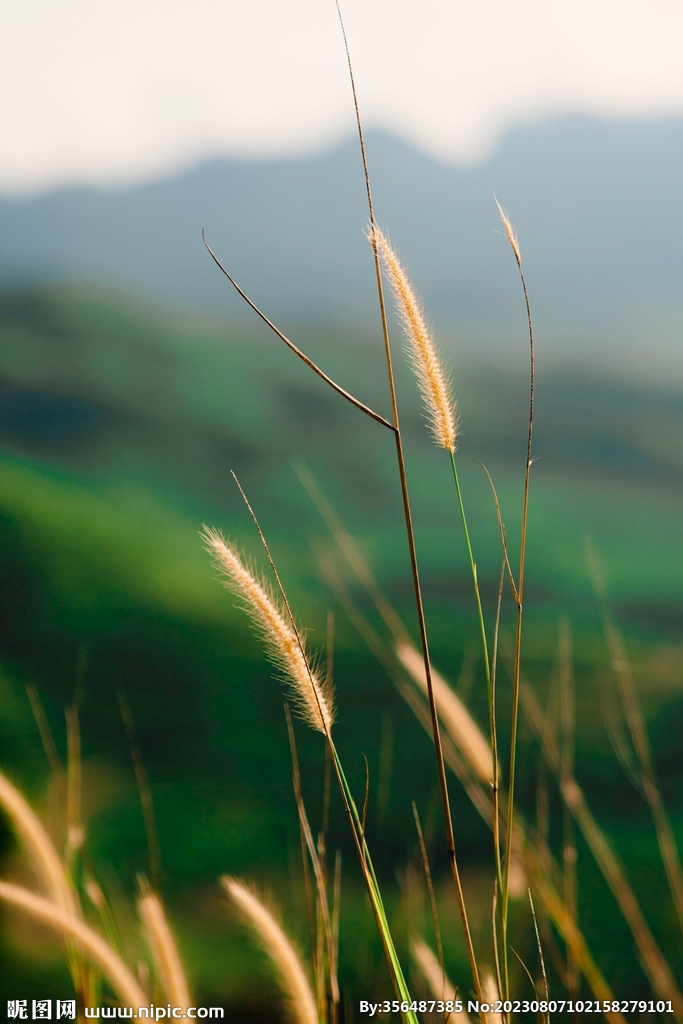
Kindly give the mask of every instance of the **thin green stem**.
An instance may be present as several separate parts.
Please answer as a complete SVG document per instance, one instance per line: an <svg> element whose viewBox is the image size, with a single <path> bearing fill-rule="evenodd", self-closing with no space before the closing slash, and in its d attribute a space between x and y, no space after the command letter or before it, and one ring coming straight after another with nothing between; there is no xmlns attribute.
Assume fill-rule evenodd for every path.
<svg viewBox="0 0 683 1024"><path fill-rule="evenodd" d="M328 743L346 811L349 817L361 865L364 875L373 911L384 948L386 957L391 967L391 971L398 998L410 1006L412 1002L409 991L394 944L375 872L363 831L363 825L332 738L328 736ZM412 1009L401 1009L401 1013L406 1024L419 1024L417 1016Z"/></svg>
<svg viewBox="0 0 683 1024"><path fill-rule="evenodd" d="M418 565L398 408L379 253L375 229L376 225L365 143L353 70L348 42L339 4L339 0L335 0L344 43L353 98L366 190L371 233L370 238L373 253L378 300L390 398L403 507L421 647L424 662L431 719L450 864L474 984L479 1002L483 1001L482 991L457 860L454 832L437 710L434 695L426 625Z"/></svg>
<svg viewBox="0 0 683 1024"><path fill-rule="evenodd" d="M519 711L524 578L527 534L528 508L534 409L535 383L535 361L533 328L529 298L517 243L508 222L504 216L504 221L517 263L525 301L530 349L530 389L527 446L522 515L519 567L516 601L517 605L511 731L510 759L508 780L508 804L502 921L504 949L504 968L506 991L505 998L509 999L508 941L509 889L514 813L515 778Z"/></svg>
<svg viewBox="0 0 683 1024"><path fill-rule="evenodd" d="M473 553L455 459L454 452L449 452L453 475L463 527L473 584L480 632L487 688L491 734L495 731L493 719L493 698L491 678L491 671L484 617L477 574L477 568ZM493 771L495 774L495 757L493 763Z"/></svg>
<svg viewBox="0 0 683 1024"><path fill-rule="evenodd" d="M492 777L497 788L498 777L497 748L494 695L492 682L491 665L489 657L485 623L478 580L477 567L474 558L454 452L449 451L450 458L470 567L477 610L487 688L492 759ZM503 892L502 865L500 851L500 844L496 835L497 815L494 814L494 846L496 874L499 892Z"/></svg>
<svg viewBox="0 0 683 1024"><path fill-rule="evenodd" d="M401 1002L411 1003L409 992L395 948L380 893L379 886L364 835L364 828L360 818L321 708L317 691L313 685L313 678L302 638L267 542L255 513L236 475L231 473L255 525L272 571L289 620L297 641L298 647L307 669L323 725L323 729L339 785L344 804L350 823L361 866L367 886L368 892L387 960L389 970L396 993ZM414 1011L401 1009L405 1024L419 1024ZM318 853L310 835L310 846L314 867L318 862Z"/></svg>
<svg viewBox="0 0 683 1024"><path fill-rule="evenodd" d="M492 807L492 826L495 856L496 882L492 912L493 937L496 960L496 972L499 994L504 991L501 985L500 962L498 949L499 904L498 895L502 890L502 876L500 830L500 773L498 751L497 720L497 665L500 621L506 566L506 558L504 554L500 574L494 628L491 667L491 698L492 712L491 716L492 730L491 734L493 758Z"/></svg>

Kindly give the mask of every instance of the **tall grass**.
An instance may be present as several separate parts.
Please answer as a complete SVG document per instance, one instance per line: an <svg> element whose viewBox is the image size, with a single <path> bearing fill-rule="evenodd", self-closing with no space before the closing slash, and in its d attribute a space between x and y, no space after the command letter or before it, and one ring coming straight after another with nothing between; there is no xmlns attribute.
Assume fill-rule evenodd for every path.
<svg viewBox="0 0 683 1024"><path fill-rule="evenodd" d="M512 570L500 505L491 480L502 542L502 563L496 616L491 628L486 626L475 560L456 463L457 417L448 370L444 365L407 272L375 218L365 142L348 43L340 13L356 117L370 221L368 235L374 256L378 299L392 415L385 420L328 378L257 309L282 340L344 398L394 432L414 593L420 653L413 646L407 630L380 589L345 528L306 469L298 468L299 476L319 508L343 554L392 634L394 645L389 647L354 603L333 561L324 555L320 566L338 599L434 740L448 851L474 987L481 1002L484 992L460 876L446 772L447 762L464 783L476 806L493 827L495 874L491 936L500 991L505 1000L512 997L509 935L511 894L519 888L516 878L522 858L544 910L566 943L565 987L574 996L580 991L581 972L597 998L611 1001L605 1015L620 1020L620 1013L578 927L576 852L573 822L577 822L628 922L655 993L670 1000L678 1019L681 1002L673 976L657 946L615 856L587 808L573 777L573 708L571 655L568 624L560 624L562 740L559 748L522 680L524 598L535 395L535 348L532 315L520 245L507 213L494 198L519 274L528 328L529 360L529 413L523 481L519 559L516 574ZM485 740L461 703L431 665L393 367L382 268L387 274L407 340L409 360L425 403L430 430L438 446L449 454L474 590L488 697L490 736ZM565 805L561 871L555 866L543 830L535 833L518 811L515 798L519 720L522 701L541 740L543 757L556 774ZM681 891L681 872L673 838L656 786L649 749L628 677L624 673L625 656L603 602L605 629L648 802L652 808L665 867L677 908ZM509 658L512 688L509 753L504 793L498 746L496 687L501 602L506 575L516 610L514 642ZM427 707L405 682L406 671L422 691ZM544 980L548 984L535 914L533 920ZM440 721L448 735L441 735Z"/></svg>
<svg viewBox="0 0 683 1024"><path fill-rule="evenodd" d="M337 601L433 742L445 845L471 977L451 983L445 961L443 935L453 936L453 921L444 917L417 806L413 808L437 951L436 955L414 927L404 933L387 907L368 839L369 769L363 801L352 791L338 746L333 681L333 617L329 615L326 658L312 652L292 608L261 525L236 476L235 480L262 544L268 575L250 563L218 529L205 527L201 537L221 580L236 596L254 626L299 718L319 736L325 759L323 827L316 838L304 802L294 723L286 706L310 946L308 956L297 948L276 912L252 885L227 874L220 879L221 889L266 954L293 1021L302 1024L352 1024L339 987L339 945L343 943L341 857L337 851L330 873L327 848L331 777L336 780L396 1000L406 1024L418 1024L419 1002L414 999L406 949L433 999L450 1002L473 994L482 1024L512 1021L511 1003L525 971L532 991L549 1003L558 984L571 1000L590 992L607 1020L623 1022L622 1008L581 928L577 836L582 835L631 933L645 975L655 997L670 1002L675 1020L683 1021L683 1000L673 971L656 940L618 853L591 811L575 775L576 715L571 625L565 618L558 623L559 724L543 708L523 672L524 604L535 400L535 341L529 294L518 240L506 211L495 201L518 272L528 331L529 397L517 565L513 570L501 505L489 474L501 543L501 564L494 615L486 614L457 463L458 415L451 379L410 276L375 216L367 152L349 47L340 13L364 177L390 413L384 417L323 372L247 295L204 240L211 257L246 302L283 344L332 390L393 437L414 603L414 621L406 623L382 590L370 565L307 468L296 470L337 545L320 553L320 570ZM150 880L141 879L137 898L138 962L133 968L129 938L118 935L110 901L85 863L80 719L81 681L66 714L66 767L62 765L35 687L27 692L62 806L63 834L57 844L19 790L0 774L0 802L34 871L35 889L0 880L0 899L55 929L81 1003L95 1000L103 983L124 1005L143 1005L159 992L173 1005L188 1006L192 988L161 897L161 856L150 789L125 696L119 701L140 793L149 849ZM385 283L389 284L432 437L448 458L471 582L488 711L488 732L432 663L396 383ZM589 550L589 562L603 621L604 635L629 737L617 736L617 750L650 809L673 906L683 932L683 873L672 827L657 781L653 755L622 635L611 610L595 553ZM492 833L490 927L483 938L474 930L459 861L448 771L454 774ZM534 825L518 805L518 746L522 714L536 738L541 769L537 819ZM562 803L560 864L552 847L550 778ZM379 626L359 606L340 566L340 559L365 590L380 620ZM512 698L504 716L510 735L503 751L499 723L504 708L497 676L507 670ZM506 583L516 612L512 640L501 632L501 613ZM511 944L512 929L525 930L536 966L531 968ZM454 1009L444 1019L463 1024L470 1016ZM546 966L547 952L556 953L553 974ZM86 896L100 919L92 922Z"/></svg>

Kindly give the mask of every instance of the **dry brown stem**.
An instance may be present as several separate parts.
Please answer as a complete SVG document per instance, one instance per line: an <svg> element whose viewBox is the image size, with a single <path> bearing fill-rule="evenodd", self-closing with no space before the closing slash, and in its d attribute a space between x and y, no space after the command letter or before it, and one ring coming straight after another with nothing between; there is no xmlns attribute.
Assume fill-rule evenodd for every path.
<svg viewBox="0 0 683 1024"><path fill-rule="evenodd" d="M589 809L582 791L573 778L562 783L562 758L555 738L545 721L545 717L530 686L524 682L521 692L525 716L541 741L544 757L560 782L562 795L573 815L631 931L639 951L643 968L658 999L671 1000L676 1020L683 1021L683 1001L670 968L656 943L625 873L619 858Z"/></svg>

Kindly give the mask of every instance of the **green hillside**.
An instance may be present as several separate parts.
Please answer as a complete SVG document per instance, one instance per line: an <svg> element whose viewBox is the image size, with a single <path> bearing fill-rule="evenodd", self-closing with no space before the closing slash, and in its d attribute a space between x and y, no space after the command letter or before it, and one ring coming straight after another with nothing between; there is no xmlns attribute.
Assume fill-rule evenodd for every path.
<svg viewBox="0 0 683 1024"><path fill-rule="evenodd" d="M130 895L147 862L144 824L115 692L126 691L151 784L159 823L165 886L203 1002L256 1007L258 968L239 942L239 932L215 909L214 880L223 871L263 876L305 927L297 879L298 840L281 691L233 598L218 586L197 534L203 521L220 527L261 562L261 546L229 473L237 472L266 532L290 598L314 648L324 649L329 609L334 609L338 735L354 788L361 793L369 763L371 840L388 887L414 853L411 799L424 811L439 875L447 867L436 814L433 755L429 741L320 578L317 557L334 543L292 466L304 462L346 523L413 634L412 600L392 437L345 403L265 330L147 307L117 293L72 288L12 292L2 296L0 334L0 658L0 760L8 773L42 803L48 769L25 693L25 683L36 684L63 753L63 709L71 702L79 657L88 663L81 709L90 857ZM584 537L589 534L602 559L611 599L625 630L675 828L683 836L683 765L680 760L683 574L680 507L683 481L683 394L544 365L541 349L530 523L525 670L544 701L553 687L559 614L567 614L573 624L578 692L578 774L597 815L608 825L644 887L653 929L672 955L681 952L648 824L647 811L615 760L603 721L600 680L609 688L608 658L584 557ZM435 664L458 685L483 726L487 700L476 662L476 634L465 555L447 462L429 441L412 379L400 369L399 384L418 543ZM461 475L487 611L492 608L501 561L495 514L481 459L495 477L514 553L518 530L526 415L525 351L522 333L515 364L459 363L457 345L446 338L462 414ZM294 341L346 388L385 415L388 407L379 336L285 325ZM345 976L382 989L381 958L362 901L341 809L333 811L332 842L343 849L349 889ZM18 929L9 917L0 951L14 982L61 977L60 958L45 937ZM628 936L617 920L601 934L596 906L612 906L582 850L587 919L595 926L603 964L639 992ZM474 879L490 857L488 832L454 781L460 852ZM322 749L303 726L298 732L307 802L316 823L321 815ZM523 734L521 792L531 817L538 769L536 747ZM465 972L463 952L453 940L448 953ZM353 586L358 604L376 621L366 596ZM507 601L502 628L510 629L513 605ZM365 950L362 971L354 957L354 943ZM4 848L12 864L12 841L4 832Z"/></svg>

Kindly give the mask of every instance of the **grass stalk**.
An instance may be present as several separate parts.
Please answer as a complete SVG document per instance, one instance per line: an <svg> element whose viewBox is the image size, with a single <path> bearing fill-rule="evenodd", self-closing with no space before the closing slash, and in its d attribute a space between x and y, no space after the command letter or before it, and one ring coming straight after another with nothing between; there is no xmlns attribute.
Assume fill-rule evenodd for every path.
<svg viewBox="0 0 683 1024"><path fill-rule="evenodd" d="M333 960L330 966L331 985L335 985L338 993L338 974L339 952L340 920L342 863L342 855L341 850L336 850L335 855L333 885L332 930L332 946ZM336 1003L332 1003L332 1024L337 1024L339 997Z"/></svg>
<svg viewBox="0 0 683 1024"><path fill-rule="evenodd" d="M398 469L420 641L426 676L431 719L449 859L474 985L478 998L482 1000L482 990L457 860L454 832L437 710L433 692L428 641L418 564L402 437L400 427L395 381L382 276L378 238L378 231L374 210L365 142L353 69L348 41L338 0L335 1L343 38L353 99L365 183L370 225L370 241L373 253L378 301L390 399Z"/></svg>
<svg viewBox="0 0 683 1024"><path fill-rule="evenodd" d="M529 846L527 850L527 863L536 893L553 923L571 949L573 956L596 999L611 1005L614 999L614 995L590 953L584 937L566 908L562 898L553 885L543 865ZM610 1009L602 1014L613 1024L626 1024L626 1018L619 1012Z"/></svg>
<svg viewBox="0 0 683 1024"><path fill-rule="evenodd" d="M139 911L162 985L167 998L172 1005L181 1006L185 1011L191 1003L191 998L174 937L169 926L161 899L155 892L145 892L139 902Z"/></svg>
<svg viewBox="0 0 683 1024"><path fill-rule="evenodd" d="M496 874L492 900L492 932L497 980L500 991L504 991L501 976L498 935L499 919L499 898L502 891L502 874L500 816L500 769L498 747L497 714L497 670L500 623L507 557L504 551L498 587L493 637L490 678L490 716L493 777L491 790L492 804L492 824L494 851L494 859Z"/></svg>
<svg viewBox="0 0 683 1024"><path fill-rule="evenodd" d="M281 986L288 999L291 1018L297 1024L320 1024L314 995L299 956L275 916L254 891L238 879L225 876L221 879L222 887L237 908L276 968Z"/></svg>
<svg viewBox="0 0 683 1024"><path fill-rule="evenodd" d="M0 773L0 805L10 819L16 832L26 847L40 881L46 893L55 904L71 915L75 912L75 897L62 864L51 840L37 816L23 796L9 781L4 775Z"/></svg>
<svg viewBox="0 0 683 1024"><path fill-rule="evenodd" d="M475 598L486 680L491 730L492 736L494 731L491 671L485 624L477 573L477 568L473 553L464 505L456 464L454 452L449 451L451 464L466 545Z"/></svg>
<svg viewBox="0 0 683 1024"><path fill-rule="evenodd" d="M287 672L304 707L304 716L308 724L325 736L354 840L393 984L398 998L410 1006L411 1001L384 908L378 883L365 838L363 826L331 735L331 729L334 717L331 695L318 681L311 668L304 643L263 531L242 487L234 472L233 477L256 528L277 586L283 608L279 609L265 583L259 582L238 556L234 548L215 531L205 530L204 536L210 551L216 556L218 568L227 578L229 584L247 601L247 609L263 636L275 662ZM401 1013L406 1024L418 1024L415 1012L409 1009Z"/></svg>
<svg viewBox="0 0 683 1024"><path fill-rule="evenodd" d="M522 817L518 812L515 827L525 864L545 911L564 940L596 999L610 1001L614 998L612 991L599 969L575 920L569 915L553 881L553 877L561 878L561 873L551 861L551 857L538 854L530 841ZM394 682L399 692L429 736L433 738L428 707L414 687L405 682L389 647L353 601L340 575L332 571L326 559L323 573L341 606L372 652ZM445 761L463 786L473 804L485 822L492 828L492 803L489 792L485 792L464 760L448 734L442 736ZM606 1016L615 1023L625 1024L625 1018L619 1013L610 1013ZM543 727L543 715L536 705ZM522 697L526 697L526 688L522 687ZM494 646L494 658L498 652ZM523 708L527 714L526 701Z"/></svg>
<svg viewBox="0 0 683 1024"><path fill-rule="evenodd" d="M562 795L577 823L630 929L639 952L643 969L657 997L672 1002L675 1020L683 1022L683 999L670 968L659 948L646 921L636 897L628 881L623 867L607 836L595 820L587 804L582 790L573 777L561 786ZM562 762L560 750L533 692L527 683L521 687L525 716L541 741L543 755L561 784ZM562 913L570 917L565 907Z"/></svg>
<svg viewBox="0 0 683 1024"><path fill-rule="evenodd" d="M527 446L523 495L519 561L517 584L513 589L517 608L515 638L510 753L508 777L508 810L502 902L503 961L505 992L505 998L510 999L508 956L507 947L512 843L514 826L516 766L520 687L523 604L530 478L534 415L535 379L535 357L533 325L529 297L523 268L520 248L508 217L496 199L496 204L516 261L523 292L528 327L530 362L529 415L528 423Z"/></svg>
<svg viewBox="0 0 683 1024"><path fill-rule="evenodd" d="M372 419L393 431L394 427L390 422L367 406L348 392L333 380L294 344L266 315L249 297L231 276L207 242L202 230L202 239L207 250L214 262L240 295L260 318L287 346L294 353L315 373L339 394L353 405Z"/></svg>
<svg viewBox="0 0 683 1024"><path fill-rule="evenodd" d="M51 772L59 791L60 796L66 800L66 786L64 769L62 765L40 696L36 687L32 682L25 687L31 708Z"/></svg>
<svg viewBox="0 0 683 1024"><path fill-rule="evenodd" d="M550 996L548 982L542 945L538 927L537 918L532 896L530 888L528 891L528 896L532 916L537 948L539 956L539 960L542 976L544 993L546 1002L550 1000ZM546 1024L550 1024L550 1020L549 1011L545 1015Z"/></svg>
<svg viewBox="0 0 683 1024"><path fill-rule="evenodd" d="M641 788L650 809L654 824L661 857L681 931L683 932L683 871L671 824L657 780L647 731L623 637L617 626L608 603L605 583L596 552L588 541L587 551L589 571L599 602L603 624L603 629L613 670L617 683L639 769L638 773Z"/></svg>
<svg viewBox="0 0 683 1024"><path fill-rule="evenodd" d="M445 967L438 911L429 861L422 828L416 804L413 800L412 807L418 838L425 878L428 890L438 957L445 984Z"/></svg>
<svg viewBox="0 0 683 1024"><path fill-rule="evenodd" d="M443 970L442 966L437 959L431 949L425 942L420 940L413 943L411 949L415 961L427 984L433 998L445 1002L455 1002L458 997L457 991ZM465 1011L453 1010L444 1014L445 1024L469 1024L469 1017Z"/></svg>
<svg viewBox="0 0 683 1024"><path fill-rule="evenodd" d="M62 907L40 897L23 888L0 880L0 898L26 912L38 920L53 927L61 937L76 944L101 970L124 1005L136 1007L147 1004L148 1000L140 985L115 951L91 928L82 921L65 911Z"/></svg>
<svg viewBox="0 0 683 1024"><path fill-rule="evenodd" d="M327 949L328 963L330 971L330 997L334 1008L338 1005L340 997L335 973L331 970L335 960L333 941L333 928L327 896L326 882L320 849L316 846L304 804L301 787L297 748L291 714L287 704L285 710L293 770L293 785L299 820L305 880L311 937L311 953L315 972L316 990L319 995L322 1017L322 999L319 994L324 991L324 965L319 950L320 939L324 937ZM318 912L322 920L318 929L314 928L313 905L308 868L308 856L311 860L316 886Z"/></svg>
<svg viewBox="0 0 683 1024"><path fill-rule="evenodd" d="M66 709L67 757L66 816L66 863L72 870L73 860L83 843L84 835L81 812L82 794L82 774L80 726L78 708L75 704Z"/></svg>
<svg viewBox="0 0 683 1024"><path fill-rule="evenodd" d="M507 891L503 881L500 837L499 772L495 696L485 623L478 580L477 569L470 538L465 509L457 469L454 451L449 451L450 459L467 551L473 585L484 664L489 714L489 724L491 741L492 781L494 800L493 816L494 828L494 857L497 883L499 892ZM503 586L499 586L495 626L495 644L499 625ZM504 565L500 581L501 585L503 580ZM508 849L507 859L509 863L510 853Z"/></svg>
<svg viewBox="0 0 683 1024"><path fill-rule="evenodd" d="M334 769L338 780L344 804L350 823L374 914L398 999L410 1005L412 1001L394 944L371 857L365 838L363 824L358 812L353 796L345 776L342 765L332 739L328 737ZM400 1011L406 1024L418 1024L418 1018L413 1010Z"/></svg>
<svg viewBox="0 0 683 1024"><path fill-rule="evenodd" d="M568 619L561 617L558 628L560 681L561 765L561 784L563 788L568 785L574 774L575 716L571 628ZM574 830L574 820L567 803L563 801L563 895L568 912L576 922L578 915L577 853ZM567 988L572 999L578 998L579 986L578 970L571 949L567 946L567 961L566 968Z"/></svg>
<svg viewBox="0 0 683 1024"><path fill-rule="evenodd" d="M161 853L152 794L148 776L139 747L131 711L126 695L123 690L117 690L117 699L129 746L130 753L136 779L143 816L146 835L151 886L153 891L159 892L161 883Z"/></svg>
<svg viewBox="0 0 683 1024"><path fill-rule="evenodd" d="M343 555L358 580L364 588L391 634L396 644L411 643L410 635L402 620L390 602L382 592L368 563L355 540L348 531L338 514L321 490L309 468L298 462L293 469L317 509Z"/></svg>

